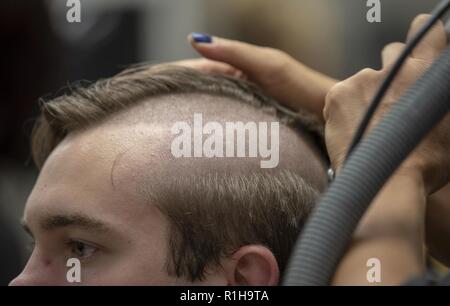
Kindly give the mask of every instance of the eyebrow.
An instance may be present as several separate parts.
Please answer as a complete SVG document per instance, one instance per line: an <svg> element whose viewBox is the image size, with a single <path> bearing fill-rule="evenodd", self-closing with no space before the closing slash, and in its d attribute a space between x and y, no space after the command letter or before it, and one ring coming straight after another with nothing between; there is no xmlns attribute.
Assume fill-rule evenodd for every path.
<svg viewBox="0 0 450 306"><path fill-rule="evenodd" d="M114 232L112 227L104 222L100 220L94 218L80 213L74 214L63 214L47 215L38 223L43 230L50 231L66 227L78 227L87 230L101 232ZM33 236L32 232L26 222L24 218L21 218L21 223L23 227L26 232Z"/></svg>

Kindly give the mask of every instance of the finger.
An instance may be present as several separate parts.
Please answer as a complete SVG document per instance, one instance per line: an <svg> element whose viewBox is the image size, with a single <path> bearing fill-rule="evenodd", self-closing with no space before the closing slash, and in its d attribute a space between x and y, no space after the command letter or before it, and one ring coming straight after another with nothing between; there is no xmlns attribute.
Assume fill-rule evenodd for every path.
<svg viewBox="0 0 450 306"><path fill-rule="evenodd" d="M183 67L190 68L206 73L211 74L221 74L230 76L235 77L241 79L247 79L246 75L240 70L226 63L224 63L207 59L191 59L189 60L185 60L174 62L171 64Z"/></svg>
<svg viewBox="0 0 450 306"><path fill-rule="evenodd" d="M430 31L419 44L412 53L412 57L415 58L428 61L434 61L446 47L447 43L447 36L444 25L442 21L438 21L438 22ZM408 35L408 41L412 39L412 38L425 24L431 16L423 14L416 17L412 23Z"/></svg>
<svg viewBox="0 0 450 306"><path fill-rule="evenodd" d="M224 62L234 67L236 67L250 76L259 74L261 68L267 66L267 54L264 48L241 42L217 37L212 37L194 33L190 35L188 39L195 50L205 57L212 60Z"/></svg>
<svg viewBox="0 0 450 306"><path fill-rule="evenodd" d="M386 68L391 67L400 56L405 47L405 43L395 42L385 46L382 52L382 64L383 68Z"/></svg>

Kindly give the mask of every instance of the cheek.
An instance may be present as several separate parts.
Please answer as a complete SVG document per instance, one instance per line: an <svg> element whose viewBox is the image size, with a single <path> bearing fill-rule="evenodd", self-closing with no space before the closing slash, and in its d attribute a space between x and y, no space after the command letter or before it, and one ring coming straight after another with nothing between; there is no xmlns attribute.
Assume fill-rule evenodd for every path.
<svg viewBox="0 0 450 306"><path fill-rule="evenodd" d="M157 239L153 239L145 243L142 243L139 249L133 254L133 263L130 262L129 269L134 271L133 274L136 278L136 280L149 284L172 285L177 281L176 277L169 275L167 264L170 263L170 257L168 254L166 239L162 237L157 237Z"/></svg>
<svg viewBox="0 0 450 306"><path fill-rule="evenodd" d="M133 239L139 238L128 245L119 246L120 248L110 253L105 253L83 267L83 284L114 285L174 285L178 280L174 277L169 275L166 266L167 261L168 263L166 241L149 233L144 236L139 234L133 233Z"/></svg>
<svg viewBox="0 0 450 306"><path fill-rule="evenodd" d="M177 282L176 278L168 275L165 266L165 262L166 258L158 258L155 256L145 256L144 252L139 252L135 253L131 253L125 256L109 261L103 263L99 266L93 268L85 267L85 273L82 273L84 279L82 284L89 285L173 285Z"/></svg>

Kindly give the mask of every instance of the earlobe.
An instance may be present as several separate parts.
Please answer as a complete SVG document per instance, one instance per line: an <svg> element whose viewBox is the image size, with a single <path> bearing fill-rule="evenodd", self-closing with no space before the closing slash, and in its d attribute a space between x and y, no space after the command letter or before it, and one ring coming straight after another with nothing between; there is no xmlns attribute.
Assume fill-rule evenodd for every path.
<svg viewBox="0 0 450 306"><path fill-rule="evenodd" d="M229 285L236 286L240 285L247 286L273 286L278 284L279 280L279 269L277 261L274 255L267 247L259 245L250 245L242 247L232 255L228 264L226 267L227 276Z"/></svg>

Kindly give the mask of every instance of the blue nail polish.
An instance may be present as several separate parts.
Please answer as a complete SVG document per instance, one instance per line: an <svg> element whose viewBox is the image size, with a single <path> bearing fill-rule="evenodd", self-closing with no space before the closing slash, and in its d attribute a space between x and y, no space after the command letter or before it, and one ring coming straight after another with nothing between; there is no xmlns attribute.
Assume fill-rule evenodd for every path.
<svg viewBox="0 0 450 306"><path fill-rule="evenodd" d="M191 36L193 40L197 43L212 43L212 37L210 35L199 33L192 33Z"/></svg>

